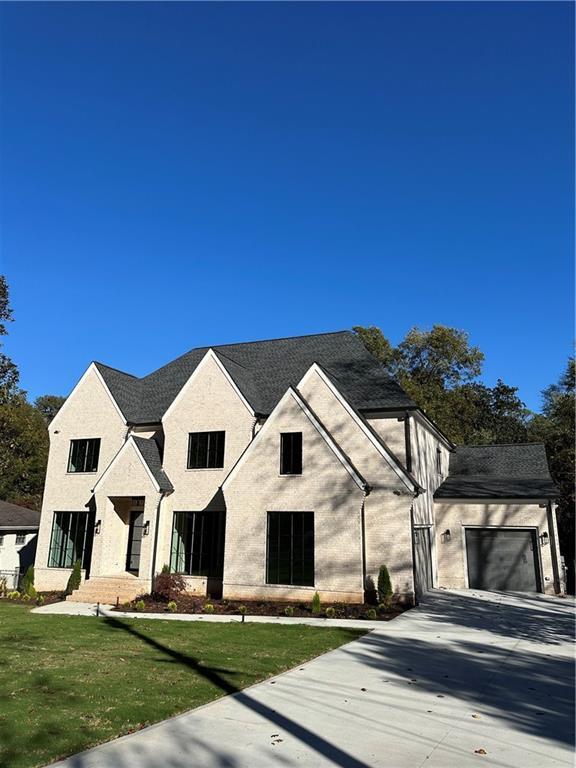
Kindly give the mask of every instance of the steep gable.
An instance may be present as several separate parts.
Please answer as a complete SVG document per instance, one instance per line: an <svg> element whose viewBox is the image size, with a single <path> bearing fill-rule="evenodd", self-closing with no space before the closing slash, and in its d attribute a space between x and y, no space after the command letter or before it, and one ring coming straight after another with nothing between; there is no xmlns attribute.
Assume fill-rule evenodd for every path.
<svg viewBox="0 0 576 768"><path fill-rule="evenodd" d="M288 387L298 382L313 362L320 362L338 381L341 390L358 409L416 408L415 404L394 380L389 377L381 365L365 348L361 340L352 331L342 332L224 345L211 348L237 385L255 413L269 415ZM157 423L184 387L210 348L196 348L141 379L98 363L99 370L130 423Z"/></svg>

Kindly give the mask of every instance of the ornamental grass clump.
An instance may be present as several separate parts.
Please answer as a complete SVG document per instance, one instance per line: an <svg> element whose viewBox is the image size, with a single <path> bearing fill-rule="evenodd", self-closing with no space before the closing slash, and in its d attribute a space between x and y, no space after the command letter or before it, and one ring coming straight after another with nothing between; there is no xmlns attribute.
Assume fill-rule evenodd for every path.
<svg viewBox="0 0 576 768"><path fill-rule="evenodd" d="M214 605L210 603L205 603L203 607L203 609L204 613L209 614L213 614L214 612Z"/></svg>
<svg viewBox="0 0 576 768"><path fill-rule="evenodd" d="M175 613L177 610L177 603L172 600L168 602L167 607L168 611L172 612L170 613Z"/></svg>
<svg viewBox="0 0 576 768"><path fill-rule="evenodd" d="M325 612L326 618L332 619L336 617L336 609L333 607L328 607Z"/></svg>
<svg viewBox="0 0 576 768"><path fill-rule="evenodd" d="M293 617L294 613L294 607L290 605L287 605L284 610L285 616L288 617Z"/></svg>
<svg viewBox="0 0 576 768"><path fill-rule="evenodd" d="M377 617L377 613L375 609L371 608L366 611L366 618L370 620L375 620Z"/></svg>
<svg viewBox="0 0 576 768"><path fill-rule="evenodd" d="M139 612L141 612L145 610L145 604L144 600L140 599L141 600L136 601L134 605L135 610Z"/></svg>

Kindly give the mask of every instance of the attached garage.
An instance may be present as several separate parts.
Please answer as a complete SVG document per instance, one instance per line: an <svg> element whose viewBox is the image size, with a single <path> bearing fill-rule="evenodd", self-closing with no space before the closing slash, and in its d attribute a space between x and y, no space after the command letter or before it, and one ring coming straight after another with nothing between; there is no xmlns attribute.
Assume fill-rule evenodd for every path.
<svg viewBox="0 0 576 768"><path fill-rule="evenodd" d="M434 500L438 586L442 588L555 594L563 590L554 500L559 493L550 476L544 446L540 444L515 444L511 445L459 446L450 455L449 475L435 491Z"/></svg>
<svg viewBox="0 0 576 768"><path fill-rule="evenodd" d="M535 530L504 528L466 528L465 533L468 580L470 588L497 591L540 592L541 588L538 560L538 548Z"/></svg>

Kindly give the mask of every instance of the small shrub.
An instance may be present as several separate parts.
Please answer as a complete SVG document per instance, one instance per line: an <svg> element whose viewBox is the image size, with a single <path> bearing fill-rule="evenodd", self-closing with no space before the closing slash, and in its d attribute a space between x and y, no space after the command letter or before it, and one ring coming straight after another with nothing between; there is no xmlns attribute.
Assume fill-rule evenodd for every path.
<svg viewBox="0 0 576 768"><path fill-rule="evenodd" d="M385 565L381 565L379 570L378 581L378 595L379 603L385 606L386 611L390 610L392 606L393 590L388 570Z"/></svg>
<svg viewBox="0 0 576 768"><path fill-rule="evenodd" d="M327 618L332 619L336 617L336 609L333 607L327 607L325 613Z"/></svg>
<svg viewBox="0 0 576 768"><path fill-rule="evenodd" d="M375 609L371 608L366 611L366 618L372 620L376 619L377 617L377 613Z"/></svg>
<svg viewBox="0 0 576 768"><path fill-rule="evenodd" d="M8 592L7 597L8 599L13 600L18 600L20 597L20 592L16 590L15 590Z"/></svg>
<svg viewBox="0 0 576 768"><path fill-rule="evenodd" d="M145 610L145 604L144 600L140 599L141 600L136 601L134 605L135 610L141 612Z"/></svg>
<svg viewBox="0 0 576 768"><path fill-rule="evenodd" d="M368 575L365 580L364 591L364 602L371 605L376 605L378 601L376 587L374 581L372 577Z"/></svg>
<svg viewBox="0 0 576 768"><path fill-rule="evenodd" d="M238 606L238 611L241 615L245 615L247 613L247 609L246 605L242 605L244 604Z"/></svg>
<svg viewBox="0 0 576 768"><path fill-rule="evenodd" d="M312 614L319 615L321 611L321 603L319 594L316 591L313 597L311 606Z"/></svg>
<svg viewBox="0 0 576 768"><path fill-rule="evenodd" d="M186 586L186 582L182 575L163 570L167 567L164 566L161 573L157 574L154 580L152 591L152 595L153 599L163 602L167 602L171 601L185 590Z"/></svg>
<svg viewBox="0 0 576 768"><path fill-rule="evenodd" d="M209 614L213 614L214 612L214 605L210 603L205 603L203 607L203 609L204 613Z"/></svg>
<svg viewBox="0 0 576 768"><path fill-rule="evenodd" d="M75 562L67 584L66 591L66 595L70 595L76 590L80 587L81 581L81 570L82 564L80 559L75 561Z"/></svg>
<svg viewBox="0 0 576 768"><path fill-rule="evenodd" d="M177 605L175 601L169 601L167 605L167 609L172 613L175 613L177 610Z"/></svg>
<svg viewBox="0 0 576 768"><path fill-rule="evenodd" d="M161 573L170 573L170 567L168 564L165 564L162 566Z"/></svg>
<svg viewBox="0 0 576 768"><path fill-rule="evenodd" d="M24 602L28 602L32 599L30 595L25 593L24 592L21 596L21 600Z"/></svg>
<svg viewBox="0 0 576 768"><path fill-rule="evenodd" d="M31 599L36 597L36 590L34 586L34 568L31 564L28 568L24 576L22 586L22 590L23 594L28 595Z"/></svg>
<svg viewBox="0 0 576 768"><path fill-rule="evenodd" d="M378 606L378 610L380 613L384 613L388 611L387 607L384 603L380 603Z"/></svg>
<svg viewBox="0 0 576 768"><path fill-rule="evenodd" d="M294 607L290 605L287 605L284 610L285 616L289 617L293 617L294 613Z"/></svg>
<svg viewBox="0 0 576 768"><path fill-rule="evenodd" d="M45 603L45 599L43 595L39 594L37 594L36 599L36 604L39 606L43 605Z"/></svg>
<svg viewBox="0 0 576 768"><path fill-rule="evenodd" d="M133 606L131 601L127 601L123 603L122 606L125 610L131 610Z"/></svg>

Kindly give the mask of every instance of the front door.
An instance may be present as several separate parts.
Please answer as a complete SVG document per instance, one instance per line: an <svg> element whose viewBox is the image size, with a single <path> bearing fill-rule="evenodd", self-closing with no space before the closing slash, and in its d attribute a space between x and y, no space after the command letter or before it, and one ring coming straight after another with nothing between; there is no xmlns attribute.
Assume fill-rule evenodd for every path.
<svg viewBox="0 0 576 768"><path fill-rule="evenodd" d="M130 516L128 542L126 565L126 570L138 576L139 571L143 526L143 519L144 515L143 511L131 511Z"/></svg>

